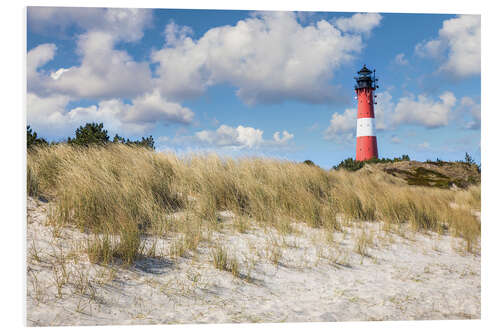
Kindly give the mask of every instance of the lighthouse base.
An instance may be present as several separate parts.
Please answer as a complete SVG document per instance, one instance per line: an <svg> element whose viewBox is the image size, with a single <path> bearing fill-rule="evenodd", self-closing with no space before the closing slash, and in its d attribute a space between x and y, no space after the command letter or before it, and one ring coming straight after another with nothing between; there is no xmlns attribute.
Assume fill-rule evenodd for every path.
<svg viewBox="0 0 500 333"><path fill-rule="evenodd" d="M368 160L374 158L378 158L377 140L375 136L361 136L357 137L356 148L356 160L361 161Z"/></svg>

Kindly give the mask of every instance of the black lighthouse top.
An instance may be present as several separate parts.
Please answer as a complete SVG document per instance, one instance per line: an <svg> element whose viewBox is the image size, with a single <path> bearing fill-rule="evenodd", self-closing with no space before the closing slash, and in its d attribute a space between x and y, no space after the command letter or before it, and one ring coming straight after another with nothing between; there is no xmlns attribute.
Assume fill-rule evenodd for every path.
<svg viewBox="0 0 500 333"><path fill-rule="evenodd" d="M374 90L379 87L376 84L377 78L375 78L375 69L372 71L365 66L367 65L364 65L362 69L358 72L358 76L353 78L356 80L356 85L353 87L357 90L358 89L367 88L371 88Z"/></svg>

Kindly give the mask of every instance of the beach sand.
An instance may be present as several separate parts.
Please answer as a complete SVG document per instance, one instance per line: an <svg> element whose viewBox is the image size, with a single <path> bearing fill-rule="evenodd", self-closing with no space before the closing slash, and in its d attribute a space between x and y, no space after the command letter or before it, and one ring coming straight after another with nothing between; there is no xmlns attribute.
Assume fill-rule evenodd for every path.
<svg viewBox="0 0 500 333"><path fill-rule="evenodd" d="M156 240L157 255L139 259L130 268L117 265L103 266L89 263L85 250L87 235L71 228L54 228L46 223L49 204L28 197L27 252L27 326L156 324L201 323L282 322L450 319L479 319L481 306L480 254L464 253L462 240L450 236L431 233L424 234L408 230L401 232L384 232L381 223L369 222L355 223L343 233L335 233L329 242L323 240L325 231L310 228L301 223L296 224L296 232L284 237L273 231L254 228L243 234L232 230L214 234L213 238L227 249L229 255L237 259L240 273L238 277L228 272L215 269L210 258L211 245L201 243L197 251L172 260L167 254L173 239ZM364 256L356 252L357 240L363 232L372 237L372 244L368 246ZM229 212L221 212L221 223L231 223L233 215ZM144 238L145 244L151 245L152 239Z"/></svg>

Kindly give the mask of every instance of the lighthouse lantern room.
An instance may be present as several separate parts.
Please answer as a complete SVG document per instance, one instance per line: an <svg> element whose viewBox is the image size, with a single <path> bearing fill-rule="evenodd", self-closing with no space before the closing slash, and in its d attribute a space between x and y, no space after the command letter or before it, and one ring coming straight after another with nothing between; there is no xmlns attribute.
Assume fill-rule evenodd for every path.
<svg viewBox="0 0 500 333"><path fill-rule="evenodd" d="M355 78L356 84L354 88L357 96L358 105L357 122L356 160L361 161L367 160L378 157L377 141L375 133L374 96L376 97L373 92L378 88L377 82L378 80L375 76L375 70L371 71L364 65Z"/></svg>

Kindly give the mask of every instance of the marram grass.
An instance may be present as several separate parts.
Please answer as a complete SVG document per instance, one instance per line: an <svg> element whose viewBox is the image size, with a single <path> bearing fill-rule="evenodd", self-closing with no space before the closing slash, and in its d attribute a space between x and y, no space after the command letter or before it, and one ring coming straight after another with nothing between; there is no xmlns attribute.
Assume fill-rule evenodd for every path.
<svg viewBox="0 0 500 333"><path fill-rule="evenodd" d="M177 256L195 250L200 242L208 239L211 231L220 231L219 211L229 210L236 214L236 229L244 232L254 227L273 228L284 234L293 232L292 222L302 222L312 227L335 231L354 221L379 221L395 225L408 224L417 231L449 232L466 240L470 250L479 239L481 227L472 210L480 209L481 192L480 185L472 186L465 190L451 190L407 185L384 173L330 171L300 163L260 158L227 159L212 155L193 155L182 159L172 154L157 153L146 149L117 144L85 149L62 145L40 147L29 151L27 165L27 195L47 197L56 207L50 217L53 224L72 225L95 236L88 246L89 259L96 262L107 262L118 258L128 264L143 254L144 248L141 244L141 234L155 234L161 236L181 235L172 256ZM186 213L186 217L180 220L172 216L177 212Z"/></svg>

